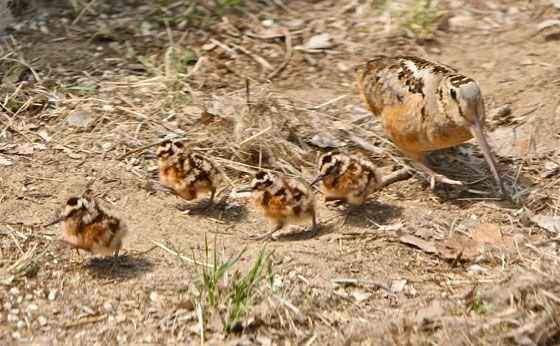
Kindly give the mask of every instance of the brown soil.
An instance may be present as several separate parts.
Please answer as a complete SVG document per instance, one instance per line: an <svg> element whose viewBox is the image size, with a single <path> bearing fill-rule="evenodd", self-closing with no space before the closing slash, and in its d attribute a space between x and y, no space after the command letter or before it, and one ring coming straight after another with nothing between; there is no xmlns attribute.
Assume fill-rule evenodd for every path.
<svg viewBox="0 0 560 346"><path fill-rule="evenodd" d="M223 19L196 29L172 21L167 30L161 19L175 14L171 3L131 0L117 2L97 1L81 14L62 1L45 6L40 2L20 12L17 29L1 37L2 99L6 111L0 117L0 338L1 344L182 343L201 342L190 289L199 277L200 267L183 261L153 243L158 242L187 257L202 260L206 240L227 258L248 247L236 268L247 270L264 244L244 238L269 229L244 200L229 199L226 204L206 212L181 213L177 197L150 189L146 183L156 175L153 149L122 156L173 131L185 137L193 127L206 137L200 149L219 160L234 184L245 184L249 176L231 161L257 165L251 155L236 158L220 146L229 140L196 125L204 106L228 123L243 106L246 78L251 79L252 97L260 97L288 117L296 135L304 142L320 132L350 143L333 124L350 123L363 107L353 88L352 66L377 53L424 55L458 68L480 82L489 116L490 140L500 159L501 169L515 200L509 203L494 198L492 180L476 145L468 144L433 156L450 175L477 182L472 188L491 194L479 195L443 186L432 191L420 176L387 187L359 210L340 210L318 205L322 228L313 235L300 226L282 231L277 240L265 244L273 252L274 290L263 282L238 333L224 333L216 316L208 322L204 337L207 344L349 344L516 344L524 340L539 344L554 344L560 313L556 282L545 285L557 266L555 235L527 221L532 214L556 215L560 204L559 173L543 174L560 162L560 102L560 48L554 26L537 32L538 23L560 17L560 11L545 1L444 1L438 6L449 14L430 39L406 38L395 26L387 31L383 13L358 1L285 1L287 9L268 1L225 11ZM32 227L50 221L70 194L80 193L90 180L101 204L129 225L123 256L117 260L80 256L56 243L60 226ZM210 49L213 39L230 47L240 46L267 60L275 69L285 59L285 40L251 38L247 32L261 30L266 19L292 27L292 56L285 68L268 83L264 77L271 72L239 49L232 58L219 45ZM203 60L194 74L169 81L164 65L171 39L182 54L188 50ZM380 152L370 155L387 172L393 169L392 151L372 117L355 126ZM495 224L503 240L472 256L468 241L477 229L492 231ZM311 146L298 163L266 162L273 170L293 167L310 179L313 161L322 149ZM330 32L335 46L309 54L298 48L312 35ZM402 241L407 234L448 249L433 255ZM66 116L79 110L94 117L86 129L68 126ZM8 270L27 253L32 255L26 272ZM22 65L8 59L25 61L39 77L26 68L14 78L13 67ZM493 117L496 109L508 104L512 115ZM341 279L360 279L362 284L345 286L334 282ZM7 81L27 81L16 94ZM308 108L348 95L314 111ZM366 282L377 282L395 290L388 291ZM550 315L545 332L539 319ZM458 239L460 246L450 246L449 238ZM540 303L526 300L533 294ZM183 66L190 72L195 63Z"/></svg>

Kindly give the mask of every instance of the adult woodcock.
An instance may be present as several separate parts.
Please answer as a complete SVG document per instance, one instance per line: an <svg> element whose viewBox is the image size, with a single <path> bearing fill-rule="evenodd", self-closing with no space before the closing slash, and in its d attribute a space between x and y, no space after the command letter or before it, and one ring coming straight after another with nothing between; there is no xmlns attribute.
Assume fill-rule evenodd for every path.
<svg viewBox="0 0 560 346"><path fill-rule="evenodd" d="M496 162L484 133L485 109L479 85L475 80L460 73L452 67L414 56L391 56L378 55L356 69L359 92L372 113L381 119L386 134L404 155L413 160L413 165L430 176L431 188L438 182L455 185L464 185L461 181L453 180L430 169L426 161L426 156L429 152L458 145L474 137L479 144L501 194L504 195L504 186L496 166Z"/></svg>

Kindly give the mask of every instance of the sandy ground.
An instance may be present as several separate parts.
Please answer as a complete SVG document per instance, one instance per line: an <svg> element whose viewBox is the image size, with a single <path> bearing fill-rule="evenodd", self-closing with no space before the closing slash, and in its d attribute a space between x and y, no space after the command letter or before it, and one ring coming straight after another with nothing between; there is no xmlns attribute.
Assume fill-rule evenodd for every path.
<svg viewBox="0 0 560 346"><path fill-rule="evenodd" d="M178 258L159 244L191 260L204 261L205 241L225 258L235 255L244 247L248 248L234 268L246 272L264 245L269 252L274 280L260 283L237 332L224 333L219 317L228 307L203 307L207 316L203 340L209 344L490 344L513 344L528 340L534 344L554 344L559 313L554 289L531 286L545 284L558 260L554 234L528 221L532 215L557 215L560 192L558 173L560 130L559 124L560 48L554 26L537 31L538 23L560 17L560 11L544 1L443 2L438 5L449 13L430 39L407 38L392 27L386 12L356 1L289 1L284 9L276 5L253 4L241 10L227 10L223 19L201 29L193 29L177 20L166 27L161 18L181 18L173 4L123 1L113 7L101 1L77 12L63 2L37 12L30 8L21 15L19 28L2 37L3 90L8 92L3 106L10 109L0 117L0 339L5 344L36 344L193 343L202 341L193 295L203 267ZM335 127L365 113L354 90L351 66L376 53L425 55L455 67L478 80L485 96L491 140L514 202L497 201L488 171L476 145L468 144L434 156L450 174L478 182L474 187L490 194L478 195L443 186L432 192L420 175L393 185L376 194L359 210L328 208L319 201L320 230L312 234L303 227L286 228L273 243L244 240L269 228L244 199L233 199L207 212L182 213L176 206L185 204L172 195L151 190L146 183L157 176L154 148L121 157L172 132L189 137L204 106L227 122L237 115L247 77L251 79L252 96L293 121L291 129L306 142L315 134L327 134L351 144ZM102 206L126 222L130 231L122 257L117 260L80 256L56 243L59 227L31 227L51 220L69 195L79 193L90 180ZM197 138L206 137L200 149L219 160L234 185L247 184L248 176L236 162L254 166L255 161L220 148L229 135L197 126ZM370 117L353 128L379 134L366 138L381 150L370 155L388 173L395 165L378 124ZM266 19L290 29L292 55L286 66L268 83L265 77L286 60L285 39L256 39L247 33L271 34ZM185 63L183 76L173 79L166 64L172 41L184 62L187 52L203 58L201 63ZM334 44L313 54L297 48L319 33L329 33ZM292 166L311 179L314 157L323 149L312 147ZM84 128L69 125L66 117L79 111L92 121ZM28 81L17 93L9 88L20 62L27 63L14 81ZM540 331L539 316L553 316ZM521 300L514 292L527 277ZM540 304L523 299L541 292ZM505 105L512 111L508 116L496 111ZM273 66L268 70L254 53ZM353 284L340 284L341 279L354 279ZM21 271L11 265L25 263Z"/></svg>

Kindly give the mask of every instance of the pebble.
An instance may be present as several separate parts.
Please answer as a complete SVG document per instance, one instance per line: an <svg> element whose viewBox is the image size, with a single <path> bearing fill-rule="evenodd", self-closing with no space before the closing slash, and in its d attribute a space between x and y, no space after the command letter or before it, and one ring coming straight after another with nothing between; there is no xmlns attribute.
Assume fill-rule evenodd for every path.
<svg viewBox="0 0 560 346"><path fill-rule="evenodd" d="M48 321L46 317L44 316L39 316L38 319L38 321L41 326L45 326L46 325Z"/></svg>
<svg viewBox="0 0 560 346"><path fill-rule="evenodd" d="M33 304L29 304L26 309L29 312L36 311L40 308L37 305L32 303Z"/></svg>
<svg viewBox="0 0 560 346"><path fill-rule="evenodd" d="M103 304L103 307L106 312L111 312L113 309L113 307L111 303L107 302Z"/></svg>

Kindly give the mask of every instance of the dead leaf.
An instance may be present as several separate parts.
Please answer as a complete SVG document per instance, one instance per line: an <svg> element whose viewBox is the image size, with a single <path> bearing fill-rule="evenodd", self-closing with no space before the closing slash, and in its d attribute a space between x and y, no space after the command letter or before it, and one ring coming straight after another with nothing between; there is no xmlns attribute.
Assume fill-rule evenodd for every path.
<svg viewBox="0 0 560 346"><path fill-rule="evenodd" d="M304 45L303 48L306 50L310 50L325 49L330 48L334 46L331 35L328 33L323 33L311 37Z"/></svg>
<svg viewBox="0 0 560 346"><path fill-rule="evenodd" d="M435 321L439 317L444 315L445 311L440 302L435 300L430 306L425 307L418 310L416 314L416 321L421 324L427 323Z"/></svg>
<svg viewBox="0 0 560 346"><path fill-rule="evenodd" d="M502 236L500 231L500 227L496 224L479 224L476 228L471 235L472 239L478 242L483 243L496 244L502 242Z"/></svg>
<svg viewBox="0 0 560 346"><path fill-rule="evenodd" d="M13 164L13 161L9 160L9 159L2 156L0 156L0 166L8 166Z"/></svg>
<svg viewBox="0 0 560 346"><path fill-rule="evenodd" d="M539 32L550 27L559 25L560 27L560 20L554 19L549 19L551 20L546 20L542 22L537 25L537 29Z"/></svg>
<svg viewBox="0 0 560 346"><path fill-rule="evenodd" d="M327 134L316 134L311 138L310 142L314 145L321 148L335 148L339 147L344 146L344 142L343 142L339 140L334 137Z"/></svg>
<svg viewBox="0 0 560 346"><path fill-rule="evenodd" d="M44 141L49 142L51 138L46 130L42 129L43 130L39 130L37 133Z"/></svg>
<svg viewBox="0 0 560 346"><path fill-rule="evenodd" d="M480 255L480 248L481 244L477 241L461 236L456 236L458 237L451 238L437 244L438 251L441 257L445 259L456 260L454 259L472 260Z"/></svg>
<svg viewBox="0 0 560 346"><path fill-rule="evenodd" d="M549 178L554 176L560 173L560 165L556 163L551 161L547 161L544 165L544 169L541 175L541 177L545 178Z"/></svg>
<svg viewBox="0 0 560 346"><path fill-rule="evenodd" d="M559 233L560 233L560 216L552 216L537 214L529 219L540 227L550 232Z"/></svg>
<svg viewBox="0 0 560 346"><path fill-rule="evenodd" d="M87 111L80 110L76 110L71 113L70 114L65 120L68 125L86 128L93 122L93 115L91 112Z"/></svg>
<svg viewBox="0 0 560 346"><path fill-rule="evenodd" d="M286 27L278 26L274 26L276 27L272 27L257 31L256 35L254 36L258 36L261 39L268 39L281 38L285 36L287 28Z"/></svg>
<svg viewBox="0 0 560 346"><path fill-rule="evenodd" d="M399 238L400 242L405 244L414 246L418 248L427 253L432 253L430 254L438 253L436 246L433 242L426 241L417 237L410 235L404 235Z"/></svg>
<svg viewBox="0 0 560 346"><path fill-rule="evenodd" d="M21 155L32 155L34 151L34 149L33 144L29 143L26 143L17 145L14 151L15 153Z"/></svg>
<svg viewBox="0 0 560 346"><path fill-rule="evenodd" d="M362 290L354 290L350 295L359 303L364 301L370 298L372 294Z"/></svg>
<svg viewBox="0 0 560 346"><path fill-rule="evenodd" d="M394 232L398 231L402 229L404 225L403 223L396 223L398 224L383 225L379 226L377 230L377 231L390 232Z"/></svg>
<svg viewBox="0 0 560 346"><path fill-rule="evenodd" d="M407 283L407 280L405 279L402 279L398 280L394 280L392 281L390 289L391 291L392 292L396 294L400 293L405 287Z"/></svg>

